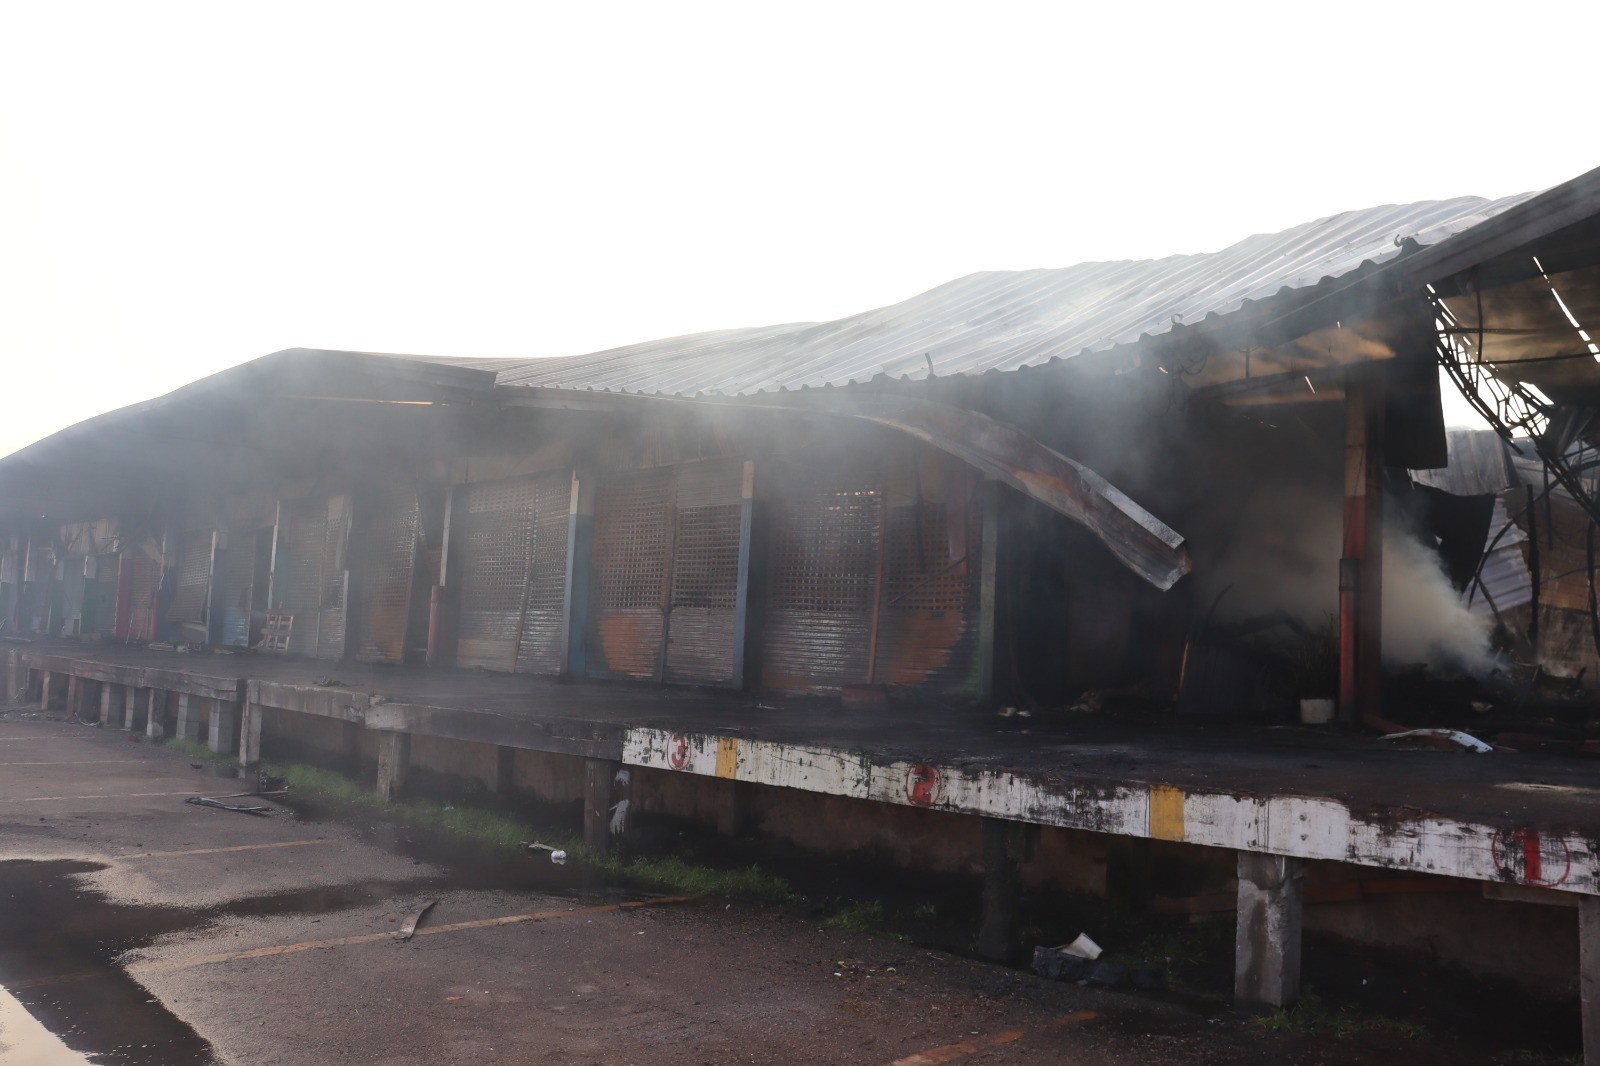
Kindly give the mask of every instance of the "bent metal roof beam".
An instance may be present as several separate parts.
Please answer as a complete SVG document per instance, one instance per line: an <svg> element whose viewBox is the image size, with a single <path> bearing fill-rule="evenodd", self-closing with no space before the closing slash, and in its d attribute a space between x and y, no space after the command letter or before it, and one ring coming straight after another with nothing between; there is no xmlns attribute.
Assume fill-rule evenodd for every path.
<svg viewBox="0 0 1600 1066"><path fill-rule="evenodd" d="M902 432L969 465L1081 525L1105 545L1119 561L1151 585L1167 591L1192 567L1185 539L1091 469L1052 450L1018 428L974 411L920 400L879 398L830 408L800 407L761 399L705 401L621 394L599 395L572 390L501 387L502 402L512 407L612 410L647 403L724 411L780 412L803 417L834 417L864 421Z"/></svg>

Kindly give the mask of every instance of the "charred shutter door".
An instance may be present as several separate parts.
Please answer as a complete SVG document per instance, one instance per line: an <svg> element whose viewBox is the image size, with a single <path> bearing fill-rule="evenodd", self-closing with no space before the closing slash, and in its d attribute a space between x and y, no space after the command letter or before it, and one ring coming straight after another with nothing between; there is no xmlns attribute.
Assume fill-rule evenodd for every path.
<svg viewBox="0 0 1600 1066"><path fill-rule="evenodd" d="M746 464L729 458L617 473L598 485L595 501L590 671L598 676L726 684L736 680L737 605L744 520L743 496Z"/></svg>
<svg viewBox="0 0 1600 1066"><path fill-rule="evenodd" d="M778 479L772 493L768 562L768 589L763 639L762 671L764 685L781 691L825 693L866 681L885 515L881 477L868 469L847 470L826 463L805 472L794 471Z"/></svg>
<svg viewBox="0 0 1600 1066"><path fill-rule="evenodd" d="M248 646L249 638L256 545L256 534L252 532L230 535L226 548L219 553L216 578L216 587L212 600L215 630L219 630L220 642L225 645L241 647Z"/></svg>
<svg viewBox="0 0 1600 1066"><path fill-rule="evenodd" d="M979 616L982 511L968 475L947 471L944 478L918 477L892 494L885 529L884 580L871 681L882 684L925 686L945 691L980 692L982 679L975 674Z"/></svg>
<svg viewBox="0 0 1600 1066"><path fill-rule="evenodd" d="M178 539L178 549L176 565L170 579L174 581L174 591L166 615L168 625L191 624L202 625L206 623L206 610L210 585L214 540L212 531L196 531L182 534Z"/></svg>
<svg viewBox="0 0 1600 1066"><path fill-rule="evenodd" d="M457 500L464 513L460 521L459 571L461 584L457 660L461 666L543 673L559 673L566 566L567 519L571 490L571 472L561 471L538 476L463 486Z"/></svg>
<svg viewBox="0 0 1600 1066"><path fill-rule="evenodd" d="M400 490L362 501L356 519L361 531L361 548L354 564L360 569L359 593L360 617L357 658L367 662L403 663L420 516L418 497L414 491Z"/></svg>
<svg viewBox="0 0 1600 1066"><path fill-rule="evenodd" d="M737 605L745 512L743 505L746 465L742 460L714 460L683 465L677 469L675 499L676 507L665 670L666 680L729 683L736 680L735 647L742 634L738 633Z"/></svg>
<svg viewBox="0 0 1600 1066"><path fill-rule="evenodd" d="M615 473L597 486L594 515L592 644L589 669L599 676L655 680L661 677L665 632L665 610L672 530L673 468L664 467Z"/></svg>
<svg viewBox="0 0 1600 1066"><path fill-rule="evenodd" d="M122 571L119 582L119 597L125 597L125 605L119 601L116 637L130 641L143 642L154 640L155 632L154 623L161 570L159 562L141 549L136 548L122 556Z"/></svg>

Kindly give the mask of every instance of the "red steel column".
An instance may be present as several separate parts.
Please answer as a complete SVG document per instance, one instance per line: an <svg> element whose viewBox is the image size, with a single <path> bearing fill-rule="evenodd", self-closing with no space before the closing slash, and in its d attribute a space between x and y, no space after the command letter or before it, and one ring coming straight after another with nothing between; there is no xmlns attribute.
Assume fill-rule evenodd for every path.
<svg viewBox="0 0 1600 1066"><path fill-rule="evenodd" d="M1383 394L1381 380L1355 372L1346 382L1343 547L1339 573L1340 717L1351 725L1380 710L1382 543Z"/></svg>

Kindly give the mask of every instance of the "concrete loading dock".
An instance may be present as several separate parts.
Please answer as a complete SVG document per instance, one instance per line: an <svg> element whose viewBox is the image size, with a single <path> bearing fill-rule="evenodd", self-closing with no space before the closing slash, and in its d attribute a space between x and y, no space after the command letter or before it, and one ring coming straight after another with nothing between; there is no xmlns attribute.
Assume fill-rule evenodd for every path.
<svg viewBox="0 0 1600 1066"><path fill-rule="evenodd" d="M253 764L274 729L335 722L309 743L375 761L381 793L400 795L426 744L472 745L492 787L516 778L519 751L579 759L589 837L601 844L622 766L704 787L670 786L732 828L779 790L977 817L989 892L982 942L998 956L1013 946L1008 913L1033 826L1236 852L1239 1001L1275 1007L1296 998L1303 863L1334 862L1465 880L1580 905L1589 1046L1600 1049L1600 1001L1589 995L1600 820L1582 763L1535 757L1419 758L1345 735L1298 748L1264 732L1220 734L1201 727L1219 713L1281 723L1286 693L1218 633L1234 634L1290 612L1293 566L1339 617L1333 677L1345 729L1411 724L1412 707L1384 698L1382 660L1406 632L1382 633L1384 579L1409 565L1383 515L1417 494L1405 472L1445 463L1436 367L1477 335L1475 374L1499 382L1485 356L1494 300L1466 327L1474 269L1521 260L1536 245L1572 294L1595 268L1593 174L1535 198L1429 203L1341 215L1214 254L1143 264L1089 264L1049 277L963 279L957 288L842 323L668 342L569 361L476 361L293 350L229 371L155 402L86 422L0 463L5 544L0 574L10 645L8 686L110 724L206 742ZM1575 506L1591 506L1560 421L1588 384L1561 380L1532 414L1514 388L1505 403ZM1101 724L1069 709L1132 690L1161 715ZM1304 535L1325 508L1331 548ZM1024 729L1000 711L1045 710Z"/></svg>
<svg viewBox="0 0 1600 1066"><path fill-rule="evenodd" d="M977 816L987 835L1003 836L1006 825L1043 826L1225 849L1236 853L1239 873L1237 995L1240 1002L1282 1006L1298 997L1301 879L1308 859L1476 881L1488 898L1582 904L1576 919L1586 936L1600 871L1592 773L1585 764L1526 755L1452 756L1400 749L1361 739L1206 735L1173 727L1164 734L1093 722L1066 729L1035 724L1026 735L989 716L971 713L881 712L869 718L817 702L801 725L793 707L763 709L737 693L677 693L415 668L342 665L336 686L295 660L197 656L56 644L9 650L11 677L74 677L81 691L151 690L158 683L211 691L231 680L245 692L241 701L211 703L204 737L215 746L244 714L237 749L243 768L260 759L262 733L277 717L305 715L339 723L349 752L376 752L376 789L388 798L404 794L414 738L440 739L478 747L477 765L498 767L496 790L512 788L511 751L528 750L581 760L585 770L564 775L585 785L586 836L600 848L609 844L615 770L625 766L713 780L705 803L723 808L717 820L726 829L747 821L753 785ZM1016 850L985 851L985 875L992 880L985 940L995 957L1010 957L1017 945L1007 917L1014 909ZM235 662L264 676L206 674ZM106 723L136 729L139 723L112 718ZM101 702L82 696L87 711Z"/></svg>

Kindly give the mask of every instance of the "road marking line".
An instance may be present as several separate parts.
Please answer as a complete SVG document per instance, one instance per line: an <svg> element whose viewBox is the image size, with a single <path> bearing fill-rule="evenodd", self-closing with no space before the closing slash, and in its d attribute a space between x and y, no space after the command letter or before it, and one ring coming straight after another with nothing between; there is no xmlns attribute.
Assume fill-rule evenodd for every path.
<svg viewBox="0 0 1600 1066"><path fill-rule="evenodd" d="M43 741L57 739L66 739L49 736L17 736L13 737L0 737L0 743L12 742Z"/></svg>
<svg viewBox="0 0 1600 1066"><path fill-rule="evenodd" d="M113 759L101 759L99 760L47 761L29 762L0 762L0 767L11 766L63 766L120 763L132 765L133 760Z"/></svg>
<svg viewBox="0 0 1600 1066"><path fill-rule="evenodd" d="M312 950L379 942L394 942L393 929L382 932L272 946L248 950L158 962L130 967L128 972L135 974L175 971L229 961L271 957ZM697 897L682 896L573 909L530 913L446 924L418 929L414 935L419 938L453 932L640 908L665 904L687 902Z"/></svg>
<svg viewBox="0 0 1600 1066"><path fill-rule="evenodd" d="M1017 1041L1025 1035L1025 1031L1011 1030L935 1048L896 1060L889 1066L931 1066L958 1061L988 1048L999 1046ZM1063 1027L1096 1018L1096 1011L1078 1011L1055 1020L1054 1026Z"/></svg>
<svg viewBox="0 0 1600 1066"><path fill-rule="evenodd" d="M251 844L223 847L138 853L116 856L120 860L177 857L238 852L265 849L337 843L328 837L302 840Z"/></svg>
<svg viewBox="0 0 1600 1066"><path fill-rule="evenodd" d="M179 796L198 795L192 790L176 792L147 792L127 794L103 794L63 796L24 797L14 800L14 802L35 802L65 800L109 799Z"/></svg>

